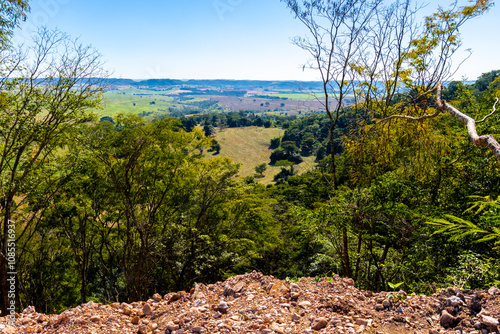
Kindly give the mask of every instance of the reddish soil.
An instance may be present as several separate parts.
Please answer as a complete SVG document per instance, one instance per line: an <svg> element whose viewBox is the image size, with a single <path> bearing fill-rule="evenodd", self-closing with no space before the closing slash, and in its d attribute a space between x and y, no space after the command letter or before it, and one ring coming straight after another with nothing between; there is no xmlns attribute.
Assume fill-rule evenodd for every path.
<svg viewBox="0 0 500 334"><path fill-rule="evenodd" d="M8 318L0 318L0 333L163 333L167 334L206 333L257 333L261 334L310 333L375 333L379 334L414 333L469 333L474 334L499 333L498 320L500 316L500 290L493 287L487 291L482 290L460 291L453 287L430 296L408 295L402 291L395 293L362 291L354 287L353 279L343 279L337 276L330 278L302 278L297 282L288 282L255 272L232 277L225 281L208 285L198 284L189 292L170 293L163 296L156 294L149 301L104 305L90 302L68 310L59 315L46 315L38 313L31 307L16 315L15 327L8 325Z"/></svg>
<svg viewBox="0 0 500 334"><path fill-rule="evenodd" d="M243 97L221 96L209 96L210 100L217 101L220 107L229 109L233 111L245 110L249 110L261 112L274 111L288 113L288 115L297 114L299 110L305 112L324 111L324 107L317 100L294 100L264 99L253 97Z"/></svg>

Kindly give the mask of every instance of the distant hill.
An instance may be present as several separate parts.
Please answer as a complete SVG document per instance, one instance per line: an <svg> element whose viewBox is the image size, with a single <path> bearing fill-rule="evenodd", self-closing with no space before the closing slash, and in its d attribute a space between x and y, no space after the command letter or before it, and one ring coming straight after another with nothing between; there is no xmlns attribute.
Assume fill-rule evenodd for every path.
<svg viewBox="0 0 500 334"><path fill-rule="evenodd" d="M318 81L271 81L249 80L226 80L222 79L214 80L200 80L154 79L140 80L113 78L105 80L109 86L128 86L137 87L146 86L150 88L170 88L174 86L207 87L222 89L266 90L272 90L296 92L302 92L317 91L322 89L322 83Z"/></svg>

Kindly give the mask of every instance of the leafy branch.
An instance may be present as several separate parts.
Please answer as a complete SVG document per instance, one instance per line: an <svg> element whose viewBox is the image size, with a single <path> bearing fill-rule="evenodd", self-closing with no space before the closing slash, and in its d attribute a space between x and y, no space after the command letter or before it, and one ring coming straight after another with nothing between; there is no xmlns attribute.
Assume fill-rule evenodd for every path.
<svg viewBox="0 0 500 334"><path fill-rule="evenodd" d="M429 222L426 223L440 228L432 234L442 234L450 236L450 241L458 241L470 236L478 235L482 236L473 242L478 243L490 241L495 241L495 246L500 248L500 228L497 227L500 225L500 215L495 214L489 216L483 217L486 222L490 223L490 226L483 228L472 222L452 215L443 215L448 219L437 218L433 219ZM478 201L472 202L472 206L468 208L465 212L475 210L476 214L487 212L488 213L496 213L496 209L500 209L500 195L497 200L493 200L488 196L484 197L478 196L472 196L470 197L479 199Z"/></svg>

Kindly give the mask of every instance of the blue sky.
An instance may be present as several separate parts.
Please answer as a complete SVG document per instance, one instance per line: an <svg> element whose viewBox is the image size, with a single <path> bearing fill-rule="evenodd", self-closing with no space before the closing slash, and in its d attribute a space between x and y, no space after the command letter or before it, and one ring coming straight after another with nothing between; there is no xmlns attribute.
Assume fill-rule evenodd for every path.
<svg viewBox="0 0 500 334"><path fill-rule="evenodd" d="M302 71L302 65L308 60L308 54L290 42L290 37L306 34L305 29L292 15L283 3L278 0L72 0L30 0L31 12L16 35L16 40L21 41L40 25L56 28L80 39L84 44L91 44L100 51L114 77L139 79L160 78L189 79L245 79L268 80L319 80L317 73L312 70ZM486 15L469 22L462 31L464 47L473 49L473 55L462 67L456 78L460 79L465 75L472 80L482 73L495 69L500 69L500 49L498 24L500 9L497 5ZM434 1L427 7L433 9L438 2ZM446 5L452 0L440 2Z"/></svg>

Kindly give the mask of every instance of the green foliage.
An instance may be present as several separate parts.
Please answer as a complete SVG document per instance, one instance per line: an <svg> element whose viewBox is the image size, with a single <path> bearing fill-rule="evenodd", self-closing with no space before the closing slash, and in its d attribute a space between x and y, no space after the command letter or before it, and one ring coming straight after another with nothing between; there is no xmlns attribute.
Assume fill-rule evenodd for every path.
<svg viewBox="0 0 500 334"><path fill-rule="evenodd" d="M267 164L263 163L261 164L260 164L255 167L255 171L259 174L261 175L265 172L267 168Z"/></svg>
<svg viewBox="0 0 500 334"><path fill-rule="evenodd" d="M448 271L448 275L445 280L446 283L457 287L460 289L489 288L494 281L494 277L498 275L498 271L494 272L497 269L495 260L491 259L484 260L477 254L470 251L467 251L459 255L457 260L458 266L450 268Z"/></svg>
<svg viewBox="0 0 500 334"><path fill-rule="evenodd" d="M278 137L276 138L271 139L270 146L269 148L271 149L275 149L279 147L281 142L281 138Z"/></svg>
<svg viewBox="0 0 500 334"><path fill-rule="evenodd" d="M493 86L498 88L499 85L499 81L497 80L500 75L500 70L494 70L489 72L481 74L474 83L471 87L474 93L474 95L478 96Z"/></svg>
<svg viewBox="0 0 500 334"><path fill-rule="evenodd" d="M394 283L389 282L387 283L390 288L390 289L394 291L404 284L404 282Z"/></svg>
<svg viewBox="0 0 500 334"><path fill-rule="evenodd" d="M104 74L99 54L90 47L83 46L60 32L41 29L34 38L34 44L26 50L19 50L8 55L3 59L0 100L0 183L2 187L2 204L0 214L2 224L5 228L9 220L25 222L20 226L19 236L25 236L21 242L29 245L32 238L58 245L57 239L52 232L40 226L44 213L57 192L56 180L61 176L61 170L53 163L64 150L67 143L74 139L79 125L94 120L94 115L87 112L101 103L101 86ZM71 271L67 276L57 268L52 277L55 281L60 274L61 280L53 286L56 294L66 294L72 303L74 294L70 287L74 276ZM34 260L45 265L51 252L41 248L39 256L33 255L23 247L19 247L17 255L20 263L24 263L24 258L32 258L26 265L31 266ZM39 288L50 290L50 275L45 275L45 269L37 271L38 277L31 277L29 273L21 271L21 276L29 282L33 278L35 283L34 291ZM40 291L40 303L44 308L58 309L60 304L49 298L50 292ZM61 241L61 246L54 258L62 259L69 267L74 267L74 262L68 258L67 245ZM11 6L26 6L24 1L11 1L2 5L2 9ZM7 293L2 291L1 307L5 312ZM0 279L4 279L6 262L1 260ZM3 233L0 243L0 249L6 249L7 238ZM24 52L28 53L33 57L25 57ZM69 301L61 298L62 302Z"/></svg>
<svg viewBox="0 0 500 334"><path fill-rule="evenodd" d="M190 289L194 282L212 282L255 269L286 279L288 284L308 275L316 283L328 272L354 278L360 288L375 290L407 288L419 292L429 292L433 284L454 284L462 288L478 288L498 280L499 210L500 167L480 150L473 151L456 123L445 116L430 122L409 123L394 119L384 123L379 117L405 112L416 117L434 111L434 95L419 96L428 88L426 78L446 69L446 59L461 45L456 31L464 21L490 8L491 1L480 1L472 6L439 11L425 20L421 34L398 54L382 55L393 72L385 83L374 85L368 80L379 81L378 67L348 63L350 74L363 76L352 95L359 103L348 106L342 103L335 120L327 115L315 115L293 119L241 111L227 114L200 113L215 107L215 103L179 96L196 109L197 115L177 120L169 118L149 119L123 114L97 122L86 110L100 105L100 90L87 72L63 76L65 67L40 66L53 74L41 82L20 76L2 78L0 130L2 201L2 220L13 218L19 221L19 273L22 301L48 313L88 301L134 301L147 298L153 293ZM203 157L207 148L219 152L220 144L212 138L215 128L274 125L287 129L282 137L271 139L271 163L282 167L273 184L266 187L255 183L255 176L237 178L241 166L227 158ZM494 71L481 77L473 87L460 83L450 83L445 96L478 119L486 116L498 91L499 74ZM10 15L9 31L26 12L26 2L18 1L3 6L21 6L3 14ZM321 162L306 172L295 165L311 154ZM74 68L89 68L89 59L76 59L71 51L66 61L76 60ZM479 125L482 132L498 133L499 121ZM468 210L462 212L468 194L476 194ZM404 301L404 294L392 293L389 298L396 303ZM263 162L254 168L261 176L268 166ZM336 83L354 89L354 84L343 80ZM43 32L44 36L58 39L62 35ZM149 107L160 104L148 98ZM335 178L331 173L332 165L337 168ZM441 217L422 225L430 217Z"/></svg>
<svg viewBox="0 0 500 334"><path fill-rule="evenodd" d="M451 215L444 215L447 219L436 218L427 223L439 227L433 234L444 234L450 236L450 241L458 241L470 237L475 238L475 243L493 241L496 246L500 245L500 197L495 200L490 199L489 197L471 196L479 200L470 203L473 204L465 211L475 211L476 215L482 214L480 218L481 225L473 223L467 220Z"/></svg>
<svg viewBox="0 0 500 334"><path fill-rule="evenodd" d="M274 165L279 161L288 161L297 164L303 161L303 158L299 155L298 151L295 145L295 151L293 146L291 145L290 145L286 147L290 150L288 151L283 148L278 148L271 153L270 158L270 162L273 166Z"/></svg>
<svg viewBox="0 0 500 334"><path fill-rule="evenodd" d="M30 8L27 0L11 0L7 1L2 1L0 8L0 49L6 49L10 44L10 38L12 37L13 31L18 25L20 21L24 21L26 19L26 15Z"/></svg>

